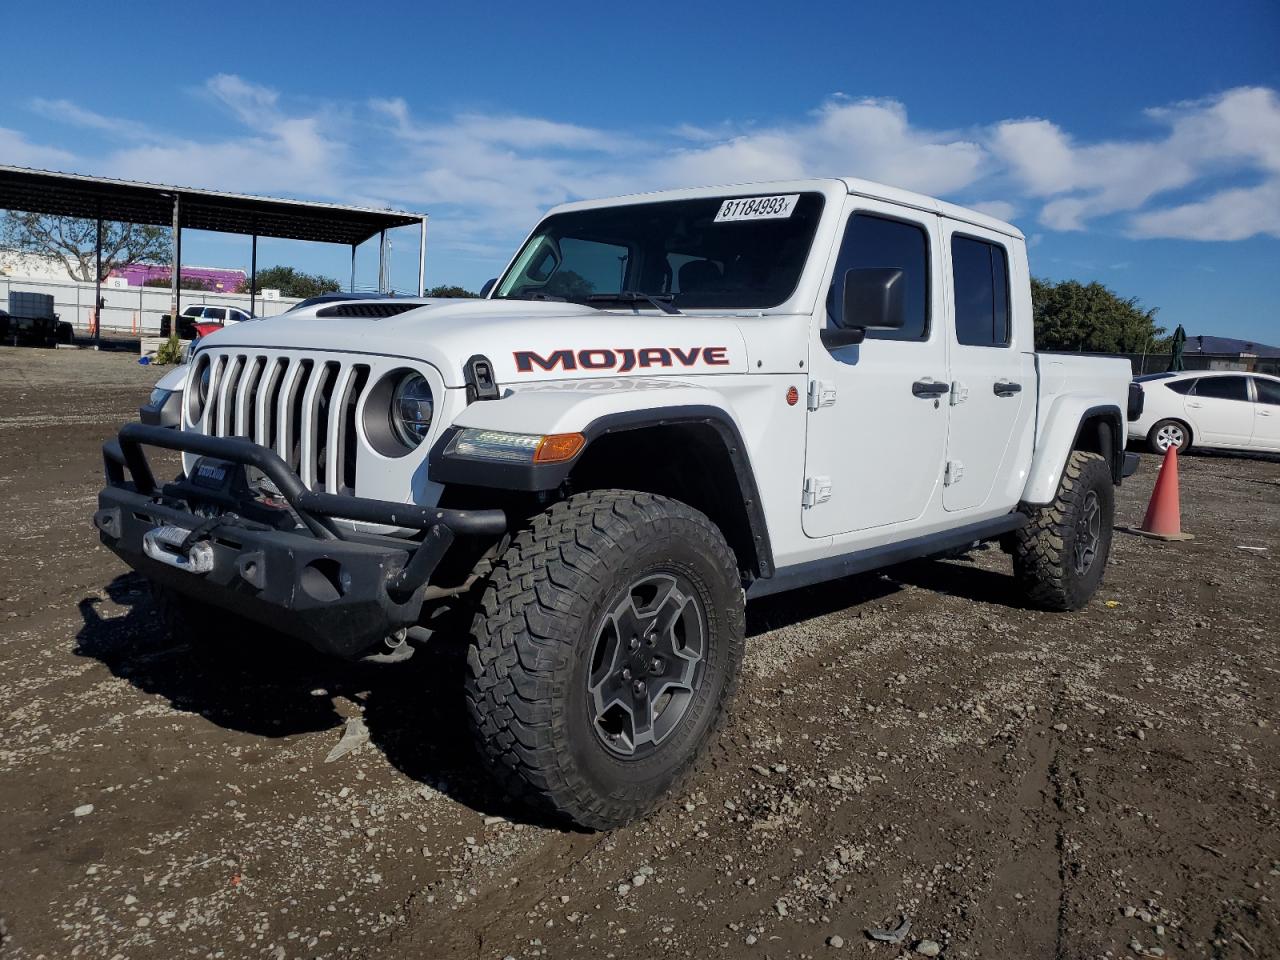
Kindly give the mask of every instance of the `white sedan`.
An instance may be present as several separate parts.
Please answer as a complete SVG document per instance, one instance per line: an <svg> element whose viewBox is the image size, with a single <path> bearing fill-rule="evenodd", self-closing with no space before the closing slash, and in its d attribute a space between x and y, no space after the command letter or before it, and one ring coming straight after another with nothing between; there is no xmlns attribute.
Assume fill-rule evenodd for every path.
<svg viewBox="0 0 1280 960"><path fill-rule="evenodd" d="M1130 427L1130 439L1144 439L1151 452L1163 454L1171 445L1183 452L1191 447L1280 452L1280 377L1227 371L1188 371L1179 373L1158 373L1135 378L1145 393L1143 415Z"/></svg>

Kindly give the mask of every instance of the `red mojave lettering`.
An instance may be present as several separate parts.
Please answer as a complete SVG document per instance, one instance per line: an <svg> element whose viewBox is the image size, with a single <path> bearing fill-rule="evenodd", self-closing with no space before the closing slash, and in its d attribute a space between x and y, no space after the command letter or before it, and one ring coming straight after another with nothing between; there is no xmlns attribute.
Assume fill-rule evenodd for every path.
<svg viewBox="0 0 1280 960"><path fill-rule="evenodd" d="M730 365L726 346L682 348L677 347L619 348L594 348L575 351L564 349L553 350L545 356L535 351L515 351L513 355L518 372L533 372L535 368L549 372L555 370L613 370L624 373L637 369L681 367L694 367L699 361L710 366Z"/></svg>

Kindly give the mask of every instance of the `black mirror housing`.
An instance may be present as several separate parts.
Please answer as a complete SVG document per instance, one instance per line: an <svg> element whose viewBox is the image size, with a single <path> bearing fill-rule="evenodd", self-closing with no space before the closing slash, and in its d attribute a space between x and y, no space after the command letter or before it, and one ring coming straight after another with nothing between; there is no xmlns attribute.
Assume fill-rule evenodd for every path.
<svg viewBox="0 0 1280 960"><path fill-rule="evenodd" d="M487 298L495 285L497 281L497 278L491 278L484 283L479 294L480 298Z"/></svg>
<svg viewBox="0 0 1280 960"><path fill-rule="evenodd" d="M905 324L905 280L903 270L895 268L857 268L847 270L844 276L844 291L840 324L843 329L901 329Z"/></svg>

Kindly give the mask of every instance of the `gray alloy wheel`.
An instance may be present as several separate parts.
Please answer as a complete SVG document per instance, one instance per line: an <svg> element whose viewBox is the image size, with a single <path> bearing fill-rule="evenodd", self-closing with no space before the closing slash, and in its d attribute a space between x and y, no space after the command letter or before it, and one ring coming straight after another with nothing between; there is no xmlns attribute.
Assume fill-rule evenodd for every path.
<svg viewBox="0 0 1280 960"><path fill-rule="evenodd" d="M1089 569L1098 555L1101 536L1101 509L1096 491L1089 490L1082 501L1076 520L1076 529L1073 547L1074 568L1077 575L1084 575Z"/></svg>
<svg viewBox="0 0 1280 960"><path fill-rule="evenodd" d="M706 618L693 587L680 575L661 572L644 576L619 593L617 601L605 615L596 635L591 670L587 678L588 706L594 728L607 748L620 756L629 757L661 744L684 718L701 679L707 631Z"/></svg>
<svg viewBox="0 0 1280 960"><path fill-rule="evenodd" d="M1185 424L1177 420L1170 419L1161 421L1154 425L1148 436L1148 445L1153 453L1164 454L1171 447L1177 447L1181 453L1188 448L1190 440L1189 431Z"/></svg>

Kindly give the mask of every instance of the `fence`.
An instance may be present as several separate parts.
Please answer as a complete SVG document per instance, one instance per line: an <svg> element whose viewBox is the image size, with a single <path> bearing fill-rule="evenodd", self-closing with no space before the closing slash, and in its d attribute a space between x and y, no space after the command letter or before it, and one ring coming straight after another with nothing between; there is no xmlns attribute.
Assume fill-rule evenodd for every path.
<svg viewBox="0 0 1280 960"><path fill-rule="evenodd" d="M1258 357L1235 354L1218 354L1184 353L1184 367L1187 371L1210 370L1235 370L1280 375L1280 357ZM1092 356L1103 356L1129 360L1134 376L1168 371L1171 363L1171 354L1115 354L1085 353L1075 355Z"/></svg>
<svg viewBox="0 0 1280 960"><path fill-rule="evenodd" d="M170 291L168 287L111 287L103 285L101 291L105 303L101 313L101 330L104 335L158 336L161 328L160 317L170 312ZM0 306L7 304L10 291L53 294L56 312L63 321L72 323L78 336L91 333L95 288L93 283L0 277ZM182 290L179 309L198 304L237 307L248 312L251 298L246 294ZM273 316L284 312L299 301L293 298L265 300L259 295L256 305L257 316Z"/></svg>

